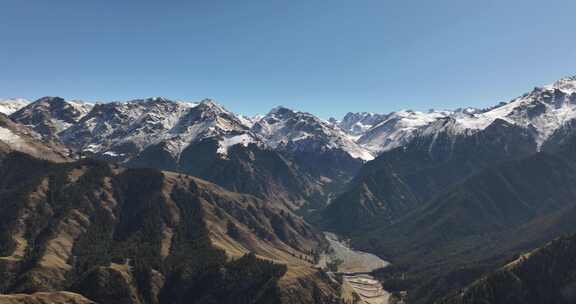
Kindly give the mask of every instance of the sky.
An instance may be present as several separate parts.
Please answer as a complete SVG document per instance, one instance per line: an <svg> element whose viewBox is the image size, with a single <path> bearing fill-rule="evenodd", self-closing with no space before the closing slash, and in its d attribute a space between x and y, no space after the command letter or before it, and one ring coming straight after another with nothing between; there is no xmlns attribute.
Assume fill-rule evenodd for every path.
<svg viewBox="0 0 576 304"><path fill-rule="evenodd" d="M484 107L505 101L560 78L576 74L576 45L574 19L576 0L490 0L474 1L452 0L296 0L286 1L264 0L217 0L195 1L101 0L97 1L41 0L0 0L0 97L22 97L34 99L44 96L55 96L92 101L114 101L156 96L193 101L212 97L232 111L249 115L265 113L274 106L281 105L316 114L323 118L340 117L350 111L388 112L403 109L450 109L467 106Z"/></svg>

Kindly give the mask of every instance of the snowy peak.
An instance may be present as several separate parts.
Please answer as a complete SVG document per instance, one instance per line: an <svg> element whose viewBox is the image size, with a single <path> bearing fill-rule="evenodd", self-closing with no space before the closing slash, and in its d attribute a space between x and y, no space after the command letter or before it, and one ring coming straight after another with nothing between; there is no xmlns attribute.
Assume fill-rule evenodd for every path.
<svg viewBox="0 0 576 304"><path fill-rule="evenodd" d="M480 109L471 107L468 107L464 108L459 108L455 110L454 109L454 114L459 115L457 114L468 115L473 115L482 112Z"/></svg>
<svg viewBox="0 0 576 304"><path fill-rule="evenodd" d="M290 150L326 152L332 150L342 150L353 158L365 160L369 160L373 158L371 153L357 144L345 133L337 127L309 113L296 111L285 107L276 107L260 120L253 125L252 130L266 139L266 141L270 147Z"/></svg>
<svg viewBox="0 0 576 304"><path fill-rule="evenodd" d="M29 128L13 121L8 117L3 114L0 114L0 155L12 151L17 151L26 153L42 159L48 159L54 161L64 161L69 155L71 151L55 142L43 140L41 136Z"/></svg>
<svg viewBox="0 0 576 304"><path fill-rule="evenodd" d="M44 97L27 106L25 109L33 108L37 110L41 109L52 115L52 117L73 123L79 120L91 110L94 104L86 103L81 101L71 100L66 100L62 98L58 97Z"/></svg>
<svg viewBox="0 0 576 304"><path fill-rule="evenodd" d="M221 155L226 156L229 148L235 145L241 145L246 146L251 143L263 145L260 139L255 134L250 131L251 122L242 117L238 116L212 100L206 99L201 102L198 106L190 109L179 121L171 133L178 134L178 137L184 139L186 143L190 143L208 138L213 138L217 140L219 147L217 152Z"/></svg>
<svg viewBox="0 0 576 304"><path fill-rule="evenodd" d="M368 160L379 153L405 145L415 137L444 132L450 135L463 135L472 134L486 128L498 119L530 131L540 147L557 130L569 122L576 120L576 77L567 77L548 85L536 88L532 91L508 102L499 104L489 109L462 108L451 111L432 111L424 112L407 110L383 114L363 112L346 114L340 121L333 119L325 121L309 113L297 111L283 106L275 107L266 116L250 118L234 114L210 98L197 103L174 101L161 97L157 97L121 102L104 103L95 105L56 97L45 97L27 105L25 101L13 100L0 103L0 109L9 112L24 106L11 114L11 119L28 126L48 139L59 138L68 144L80 150L87 149L95 153L107 152L130 155L150 145L164 142L172 155L177 155L189 144L210 137L218 139L222 147L228 147L230 143L246 143L253 142L266 145L274 149L320 152L334 150L342 151L354 158Z"/></svg>
<svg viewBox="0 0 576 304"><path fill-rule="evenodd" d="M362 134L384 120L387 116L383 114L372 113L366 112L360 112L354 113L349 111L339 123L338 121L338 126L350 134L356 136Z"/></svg>
<svg viewBox="0 0 576 304"><path fill-rule="evenodd" d="M500 105L487 111L473 115L467 122L476 122L476 128L484 128L496 119L501 119L513 124L532 130L536 138L537 143L539 147L558 129L570 121L576 118L576 83L575 77L568 77L560 80L552 84L538 88L505 104Z"/></svg>
<svg viewBox="0 0 576 304"><path fill-rule="evenodd" d="M248 135L238 138L234 137L249 133L249 128L241 119L212 100L205 100L199 103L173 101L163 98L149 98L123 102L116 102L96 105L93 110L78 123L62 133L61 139L77 149L97 154L102 154L113 157L119 161L127 160L152 145L159 145L174 157L178 157L187 146L208 137L224 142L219 152L226 155L227 148L235 144L244 144L248 142L256 141L256 136Z"/></svg>
<svg viewBox="0 0 576 304"><path fill-rule="evenodd" d="M234 131L237 132L244 132L249 131L249 126L243 122L245 121L212 100L204 100L195 107L189 109L179 118L171 133L195 133L197 136L204 132L203 136L213 136Z"/></svg>
<svg viewBox="0 0 576 304"><path fill-rule="evenodd" d="M407 143L416 135L418 130L422 129L432 124L437 121L449 117L453 113L446 111L436 111L422 112L409 110L405 110L383 115L381 121L373 126L359 137L357 141L359 144L376 153L392 149L403 145Z"/></svg>
<svg viewBox="0 0 576 304"><path fill-rule="evenodd" d="M233 114L215 101L211 99L203 99L198 105L199 109L204 112L210 113L218 115L221 114L226 114L231 115Z"/></svg>
<svg viewBox="0 0 576 304"><path fill-rule="evenodd" d="M564 92L568 94L571 94L576 92L576 76L570 76L561 79L549 85L545 86L544 85L544 89L550 90L551 89L556 89Z"/></svg>
<svg viewBox="0 0 576 304"><path fill-rule="evenodd" d="M272 116L285 117L295 115L297 115L299 112L287 107L283 106L277 106L273 108L272 108L266 116ZM301 112L299 113L306 114L308 113Z"/></svg>
<svg viewBox="0 0 576 304"><path fill-rule="evenodd" d="M1 114L0 115L0 151L7 150L14 150L29 153L33 152L34 148L30 145L26 139L26 137L33 137L29 134L23 134L22 130L26 130L23 128L18 128L18 125L11 122L9 118Z"/></svg>
<svg viewBox="0 0 576 304"><path fill-rule="evenodd" d="M40 134L49 138L54 138L60 132L66 129L76 123L92 109L93 104L76 101L68 101L58 97L43 97L11 114L10 118L19 123L26 125L30 127Z"/></svg>
<svg viewBox="0 0 576 304"><path fill-rule="evenodd" d="M7 99L0 99L0 113L7 115L9 115L24 107L30 103L28 100L21 98L9 98Z"/></svg>
<svg viewBox="0 0 576 304"><path fill-rule="evenodd" d="M506 103L502 103L485 110L481 110L473 108L462 108L451 111L431 111L427 112L409 111L399 111L388 114L350 113L346 115L339 125L350 134L357 136L356 142L374 153L380 153L406 144L416 136L445 132L450 135L471 134L486 128L499 119L531 131L539 147L557 130L567 123L576 119L576 76L561 79L549 85L535 88L532 92L525 94ZM379 121L371 125L375 121Z"/></svg>

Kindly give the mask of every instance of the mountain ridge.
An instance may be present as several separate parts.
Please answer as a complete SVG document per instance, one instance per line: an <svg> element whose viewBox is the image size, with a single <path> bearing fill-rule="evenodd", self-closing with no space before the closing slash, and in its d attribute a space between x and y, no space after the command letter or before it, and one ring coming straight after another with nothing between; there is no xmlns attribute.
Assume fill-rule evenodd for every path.
<svg viewBox="0 0 576 304"><path fill-rule="evenodd" d="M243 301L259 299L256 303L314 303L318 297L327 302L336 294L333 284L313 267L313 252L324 246L322 235L293 214L251 195L229 192L214 184L186 175L149 169L130 169L100 161L86 159L59 164L38 160L21 153L11 153L0 163L0 207L2 211L0 241L0 273L4 279L0 284L0 293L31 293L65 290L81 294L99 303L186 303L192 299L202 302L217 299L222 303L238 303L239 298ZM290 294L299 294L299 300L291 299ZM26 167L26 172L13 169ZM222 293L220 288L226 288L228 292Z"/></svg>
<svg viewBox="0 0 576 304"><path fill-rule="evenodd" d="M302 286L309 304L316 296L331 302L338 286L314 270L311 262L324 247L323 237L308 223L349 236L352 245L390 260L392 265L374 274L393 295L417 304L437 300L495 270L516 253L537 247L563 233L575 233L569 222L576 214L574 186L576 179L576 77L568 77L487 109L464 108L451 111L399 111L385 114L369 113L349 113L341 120L325 121L309 113L278 106L263 116L249 118L234 113L209 98L195 104L158 97L121 102L89 104L47 96L16 110L8 117L0 114L0 159L6 168L0 174L5 215L0 218L0 226L10 233L0 234L0 258L9 279L0 289L28 293L63 289L104 301L117 296L100 291L91 295L90 289L106 290L102 277L110 277L133 302L178 301L192 293L187 287L196 286L174 268L148 267L119 260L139 253L120 249L126 242L158 257L175 252L166 243L169 235L185 243L189 227L176 225L185 213L201 232L194 241L211 240L204 247L221 270L248 271L255 276L246 294L291 303L289 293L300 294L297 286ZM112 263L94 264L60 248L47 237L55 233L86 250L85 233L103 248L112 248ZM94 223L115 228L112 247L100 242ZM19 151L60 163L17 160ZM237 286L226 274L217 277L234 294ZM166 289L145 285L162 277L168 281ZM21 214L37 214L37 224L55 223L41 228ZM34 194L42 198L42 210L28 211L35 203ZM15 265L24 258L26 267L15 272L5 269ZM262 282L266 281L289 289L284 294ZM83 275L71 285L69 268ZM222 259L218 249L223 251L243 266ZM190 200L200 201L201 209L189 209ZM53 251L75 259L47 257ZM285 262L288 268L267 263L268 260ZM131 284L136 277L149 283ZM26 244L39 244L31 253ZM114 210L111 217L105 216L107 209ZM265 272L252 272L260 265ZM161 235L154 228L165 227ZM144 274L131 273L133 267ZM101 196L90 197L93 190Z"/></svg>
<svg viewBox="0 0 576 304"><path fill-rule="evenodd" d="M576 75L560 79L550 84L536 87L530 92L513 99L485 109L478 109L467 107L454 110L431 110L427 112L404 110L385 113L359 112L349 112L340 120L330 119L331 122L320 119L309 113L296 111L280 106L273 109L266 115L257 116L250 118L240 115L233 114L244 125L252 129L253 124L261 123L260 131L266 119L270 119L276 110L282 109L291 111L302 119L312 118L317 120L316 124L324 124L337 127L348 135L346 141L350 140L360 146L353 149L344 148L353 153L352 157L359 157L366 160L370 160L369 153L377 154L405 144L415 136L418 130L428 129L428 132L434 132L432 124L440 119L453 118L455 122L455 132L475 132L485 128L497 119L502 119L525 128L532 128L537 138L538 145L541 146L553 132L569 121L576 118L576 109L574 108L576 88ZM143 101L162 100L179 104L199 104L190 102L176 101L160 97L153 97L125 102L112 102L116 104ZM85 114L94 104L78 101L65 101ZM69 124L80 117L73 118L60 116L52 119L61 121L51 127L59 131L63 129L62 124ZM31 103L19 99L5 101L7 106L18 107L10 102L29 107ZM22 114L14 115L14 119L28 125L33 125L30 117L26 117ZM213 107L232 114L213 100L205 99L204 103L211 103ZM64 99L53 97L44 97L39 100L51 100L55 102ZM281 139L269 138L271 146L276 146ZM370 153L363 152L362 149L368 149ZM85 105L86 109L82 109L80 105ZM355 145L348 143L343 146Z"/></svg>

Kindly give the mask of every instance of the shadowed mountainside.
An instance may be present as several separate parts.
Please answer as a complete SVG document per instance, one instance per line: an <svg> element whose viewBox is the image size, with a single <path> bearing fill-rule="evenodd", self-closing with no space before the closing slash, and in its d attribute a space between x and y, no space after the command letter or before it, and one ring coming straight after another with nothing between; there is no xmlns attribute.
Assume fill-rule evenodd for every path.
<svg viewBox="0 0 576 304"><path fill-rule="evenodd" d="M576 302L576 258L576 236L557 239L540 248L519 256L518 258L499 269L481 278L465 288L461 289L458 293L438 303L445 304L479 304L483 303L500 304L567 304Z"/></svg>
<svg viewBox="0 0 576 304"><path fill-rule="evenodd" d="M361 230L363 226L373 223L380 225L393 222L413 209L423 204L446 189L495 164L509 160L523 158L536 152L536 145L533 137L525 130L498 119L484 130L471 134L454 134L452 130L455 120L437 121L440 126L434 129L444 130L431 134L422 133L405 146L384 153L374 160L366 164L355 178L348 186L346 191L334 200L326 209L323 216L322 224L328 228L343 232Z"/></svg>
<svg viewBox="0 0 576 304"><path fill-rule="evenodd" d="M324 239L302 220L289 212L253 196L233 193L207 182L188 176L148 169L127 169L103 162L88 160L59 164L38 160L24 154L12 153L4 158L0 171L0 272L4 279L0 285L0 292L13 294L64 291L72 291L99 303L309 303L334 301L335 287L314 268L312 252L324 246Z"/></svg>

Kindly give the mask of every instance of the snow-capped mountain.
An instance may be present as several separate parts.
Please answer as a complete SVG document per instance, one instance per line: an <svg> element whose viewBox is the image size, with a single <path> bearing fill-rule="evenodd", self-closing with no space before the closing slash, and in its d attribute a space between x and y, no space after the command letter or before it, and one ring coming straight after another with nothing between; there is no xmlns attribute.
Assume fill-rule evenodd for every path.
<svg viewBox="0 0 576 304"><path fill-rule="evenodd" d="M536 88L531 92L514 99L507 103L503 103L483 111L456 111L449 114L452 119L451 131L460 134L466 132L472 133L486 128L499 119L528 130L532 133L539 148L557 130L567 123L576 118L576 77L568 77L548 85ZM434 126L431 124L424 127L424 133L435 133Z"/></svg>
<svg viewBox="0 0 576 304"><path fill-rule="evenodd" d="M2 113L6 115L9 115L24 107L30 103L28 100L21 98L10 98L6 99L0 99L0 113Z"/></svg>
<svg viewBox="0 0 576 304"><path fill-rule="evenodd" d="M377 214L393 220L397 216L402 216L414 207L427 202L435 196L470 177L498 164L527 158L541 151L566 153L566 146L573 148L573 140L576 135L576 78L566 78L549 85L535 88L532 92L485 110L461 109L455 111L407 112L392 113L389 118L367 132L358 141L369 138L375 149L382 148L382 153L374 160L363 166L346 192L332 202L329 213L335 216L337 225L343 225L345 218L355 218L353 225L364 225L366 216ZM573 150L568 149L570 155Z"/></svg>
<svg viewBox="0 0 576 304"><path fill-rule="evenodd" d="M484 128L497 119L502 119L516 125L524 127L533 131L539 147L557 130L565 124L576 118L576 77L568 77L560 80L552 84L536 88L531 92L515 99L508 103L480 113L473 114L461 120L461 125L471 129L480 129Z"/></svg>
<svg viewBox="0 0 576 304"><path fill-rule="evenodd" d="M352 136L356 136L356 142L361 146L377 154L406 144L416 136L421 135L428 135L446 131L455 134L471 134L486 128L496 120L501 119L514 125L528 129L533 133L539 148L557 130L570 121L576 119L576 77L568 77L548 85L535 88L532 92L525 94L506 103L501 103L484 111L472 108L464 108L451 111L433 111L423 112L407 110L390 113L386 115L365 113L349 113L337 124ZM441 126L442 130L437 129Z"/></svg>
<svg viewBox="0 0 576 304"><path fill-rule="evenodd" d="M363 134L385 119L388 115L383 114L364 112L348 112L341 121L337 121L333 119L332 121L337 123L337 124L341 129L354 136L359 136Z"/></svg>
<svg viewBox="0 0 576 304"><path fill-rule="evenodd" d="M293 159L308 172L323 184L338 188L354 176L357 171L365 162L373 159L373 155L367 150L359 145L347 134L337 126L322 120L311 114L297 111L282 107L277 107L272 110L253 125L252 130L261 137L273 149Z"/></svg>
<svg viewBox="0 0 576 304"><path fill-rule="evenodd" d="M254 135L249 132L249 127L235 115L211 100L205 100L199 103L173 101L158 97L124 102L115 102L96 105L89 114L82 118L78 123L61 133L61 140L81 151L94 154L105 155L111 158L122 161L127 160L150 146L162 143L164 148L177 159L184 149L192 143L208 138L218 138L219 146L218 152L225 156L229 146L236 144L246 144L259 141Z"/></svg>
<svg viewBox="0 0 576 304"><path fill-rule="evenodd" d="M45 137L58 138L68 145L82 152L100 155L106 155L120 161L128 159L149 146L163 143L168 152L176 157L191 143L208 138L217 138L219 145L218 153L225 156L229 147L238 144L247 145L251 143L266 146L272 149L322 151L339 150L356 159L369 160L373 158L371 153L357 144L342 130L308 113L300 112L278 107L265 116L247 117L230 112L212 100L205 100L199 103L174 101L159 97L134 100L126 102L115 102L95 104L78 101L70 101L57 97L44 97L14 112L10 117L15 121L30 127Z"/></svg>
<svg viewBox="0 0 576 304"><path fill-rule="evenodd" d="M441 111L420 112L416 111L408 110L404 111L393 112L383 117L380 122L376 124L362 134L357 140L358 144L368 149L374 153L378 153L392 149L406 144L416 135L418 130L431 124L440 119L451 115L451 112Z"/></svg>
<svg viewBox="0 0 576 304"><path fill-rule="evenodd" d="M208 99L198 103L168 100L164 98L157 97L123 102L114 102L97 104L77 122L57 134L60 140L70 147L86 156L115 161L134 167L154 168L181 172L197 176L211 181L231 190L269 198L275 198L277 202L283 202L290 208L296 208L306 202L304 198L314 195L321 190L317 182L295 164L267 146L260 136L250 130L251 122L247 119L236 115L215 102Z"/></svg>
<svg viewBox="0 0 576 304"><path fill-rule="evenodd" d="M12 120L30 127L43 136L51 138L57 138L57 134L67 129L76 123L91 110L94 104L77 101L68 101L58 97L44 97L34 102L29 104L10 115Z"/></svg>
<svg viewBox="0 0 576 304"><path fill-rule="evenodd" d="M68 158L70 151L68 149L56 142L45 140L39 134L27 127L14 122L3 114L0 114L0 157L11 151L17 151L32 155L38 158L47 159L54 161L62 161Z"/></svg>
<svg viewBox="0 0 576 304"><path fill-rule="evenodd" d="M0 114L0 159L7 160L14 156L23 157L23 161L2 171L13 184L21 183L11 175L28 175L29 168L18 170L29 158L13 151L25 152L39 158L66 161L71 158L68 148L90 157L118 162L127 168L152 168L177 172L161 174L148 169L117 170L101 161L84 160L61 171L41 161L36 181L42 185L40 193L26 183L25 188L45 200L48 212L37 214L61 215L73 200L61 193L83 194L87 183L100 188L104 177L109 191L79 197L86 200L106 203L153 187L162 194L159 203L169 203L160 215L171 214L174 206L198 205L217 226L220 239L227 247L247 235L255 234L247 243L260 242L268 249L273 242L286 241L290 251L281 253L292 256L300 236L310 237L312 233L285 215L294 210L323 222L321 227L363 236L358 240L368 248L408 248L429 255L429 244L444 244L438 254L443 256L447 248L468 254L471 242L480 239L493 243L500 233L519 225L514 237L546 222L545 228L568 227L564 211L574 209L571 188L576 182L573 157L576 145L576 77L570 77L534 90L510 101L484 110L466 108L449 111L400 111L387 114L349 113L340 121L325 121L308 113L277 107L264 116L247 117L233 113L210 99L196 103L157 98L96 104L46 97L27 105L8 116ZM392 247L378 240L384 235L407 237L406 246ZM143 194L143 203L117 200L131 212L139 208L149 213L147 195ZM236 193L231 193L210 185L209 189L182 174L200 177ZM170 220L157 234L180 229ZM231 218L237 218L251 226L230 228ZM231 205L256 200L253 196L264 198L261 203L236 207ZM123 227L133 219L110 214ZM543 217L531 219L540 205L546 209ZM10 200L22 193L4 189ZM498 252L504 259L510 252ZM258 215L266 220L258 224ZM308 263L300 258L297 265Z"/></svg>
<svg viewBox="0 0 576 304"><path fill-rule="evenodd" d="M454 134L471 134L484 129L498 119L531 130L539 147L557 130L576 117L576 77L568 77L548 85L535 88L532 92L485 110L467 108L450 111L433 111L423 112L407 110L387 114L367 113L349 113L340 121L325 122L311 114L279 107L264 116L250 117L234 114L212 101L206 100L200 103L173 101L162 98L151 98L131 101L98 104L70 101L55 97L45 97L31 103L21 99L0 100L0 112L13 112L10 116L13 120L30 127L45 137L59 138L76 149L90 153L105 154L120 161L152 145L162 142L169 153L177 157L190 143L207 138L218 137L220 155L225 156L229 147L238 144L255 143L279 150L309 152L341 151L356 159L366 161L383 152L405 145L416 136L433 134L447 131Z"/></svg>
<svg viewBox="0 0 576 304"><path fill-rule="evenodd" d="M252 130L263 137L270 146L274 148L296 151L303 151L305 152L318 151L324 152L333 150L337 150L345 152L352 158L366 161L373 159L374 156L366 149L354 142L345 132L329 123L322 120L311 114L292 110L284 107L277 107L271 111L264 117L254 124Z"/></svg>
<svg viewBox="0 0 576 304"><path fill-rule="evenodd" d="M479 119L480 110L472 108L465 108L452 111L446 110L430 110L427 112L408 110L397 111L386 114L364 113L348 113L341 122L337 123L341 128L354 137L356 142L361 146L369 150L374 154L378 154L406 144L416 136L421 133L425 132L429 134L440 130L435 130L435 126L439 124L446 128L445 120L453 121L454 127L454 132L460 133L469 132L467 129L475 130L484 128L494 120Z"/></svg>

